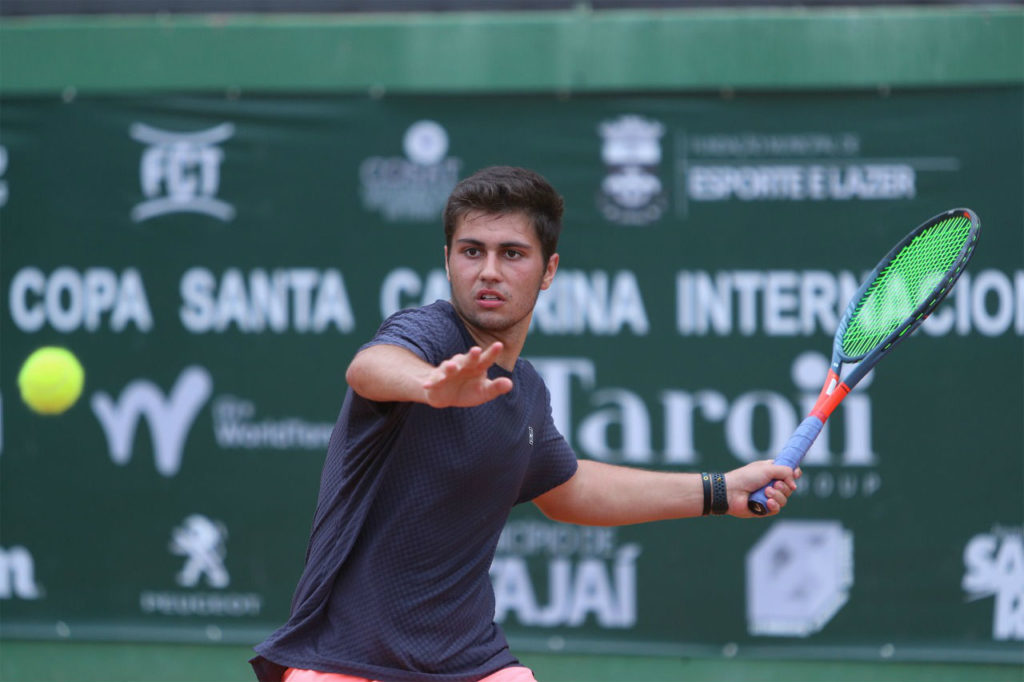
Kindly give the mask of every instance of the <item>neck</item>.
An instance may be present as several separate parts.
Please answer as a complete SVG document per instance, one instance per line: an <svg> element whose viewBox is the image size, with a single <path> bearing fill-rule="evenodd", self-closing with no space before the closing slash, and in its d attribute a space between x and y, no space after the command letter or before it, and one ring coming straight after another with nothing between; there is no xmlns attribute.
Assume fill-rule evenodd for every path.
<svg viewBox="0 0 1024 682"><path fill-rule="evenodd" d="M532 318L532 314L512 327L504 330L490 330L475 326L460 313L457 307L455 307L456 313L475 343L484 349L496 342L501 342L504 346L495 363L507 371L512 372L525 344L526 337Z"/></svg>

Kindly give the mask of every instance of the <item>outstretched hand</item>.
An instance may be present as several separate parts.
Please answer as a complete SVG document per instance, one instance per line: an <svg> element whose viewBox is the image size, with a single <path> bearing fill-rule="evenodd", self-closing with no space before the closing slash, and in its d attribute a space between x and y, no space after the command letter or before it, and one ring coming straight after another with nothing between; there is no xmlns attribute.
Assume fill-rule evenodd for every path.
<svg viewBox="0 0 1024 682"><path fill-rule="evenodd" d="M494 342L485 351L476 345L466 353L456 355L437 366L429 375L423 385L427 395L427 404L437 408L452 407L473 407L487 402L512 390L513 386L512 380L504 376L491 380L487 374L488 370L501 353L503 346L501 342Z"/></svg>
<svg viewBox="0 0 1024 682"><path fill-rule="evenodd" d="M725 474L727 492L729 505L728 514L737 517L755 517L748 507L749 495L768 485L772 480L776 481L772 487L766 490L768 515L774 515L784 507L797 486L796 482L802 475L802 470L798 467L794 470L789 467L775 464L770 459L754 462Z"/></svg>

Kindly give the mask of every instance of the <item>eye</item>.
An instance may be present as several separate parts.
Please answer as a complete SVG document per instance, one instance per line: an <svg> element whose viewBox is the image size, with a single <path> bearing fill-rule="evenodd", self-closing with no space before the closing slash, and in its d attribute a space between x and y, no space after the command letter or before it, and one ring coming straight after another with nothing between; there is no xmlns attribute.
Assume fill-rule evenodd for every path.
<svg viewBox="0 0 1024 682"><path fill-rule="evenodd" d="M466 256L473 257L477 256L480 250L475 247L467 247L462 251Z"/></svg>
<svg viewBox="0 0 1024 682"><path fill-rule="evenodd" d="M523 257L523 255L520 251L513 249L509 249L505 252L507 258L512 259L517 259Z"/></svg>

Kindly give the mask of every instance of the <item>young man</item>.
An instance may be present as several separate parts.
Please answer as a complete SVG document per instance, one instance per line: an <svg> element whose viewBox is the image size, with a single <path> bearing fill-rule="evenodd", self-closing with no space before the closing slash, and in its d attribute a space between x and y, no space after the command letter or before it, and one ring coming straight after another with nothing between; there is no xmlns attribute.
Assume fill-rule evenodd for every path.
<svg viewBox="0 0 1024 682"><path fill-rule="evenodd" d="M558 267L557 241L561 227L562 199L542 177L522 168L492 167L480 171L456 185L445 209L445 262L452 299L394 314L356 355L346 373L349 388L329 446L304 571L297 587L289 621L259 646L252 662L260 681L533 682L533 674L512 656L499 626L493 622L494 599L488 570L511 507L530 500L552 519L576 524L617 525L718 513L748 516L747 495L777 479L768 496L769 513L777 513L795 488L798 472L766 462L753 463L722 476L656 472L579 460L553 425L548 391L532 366L520 358L539 291L549 288Z"/></svg>

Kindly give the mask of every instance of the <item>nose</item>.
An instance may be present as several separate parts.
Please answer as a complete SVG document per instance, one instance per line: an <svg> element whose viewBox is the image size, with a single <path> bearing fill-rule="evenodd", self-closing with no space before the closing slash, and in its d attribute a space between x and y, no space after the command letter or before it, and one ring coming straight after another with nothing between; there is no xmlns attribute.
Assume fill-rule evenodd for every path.
<svg viewBox="0 0 1024 682"><path fill-rule="evenodd" d="M496 281L501 279L499 260L499 254L496 252L488 252L484 260L480 274L480 278L487 281Z"/></svg>

